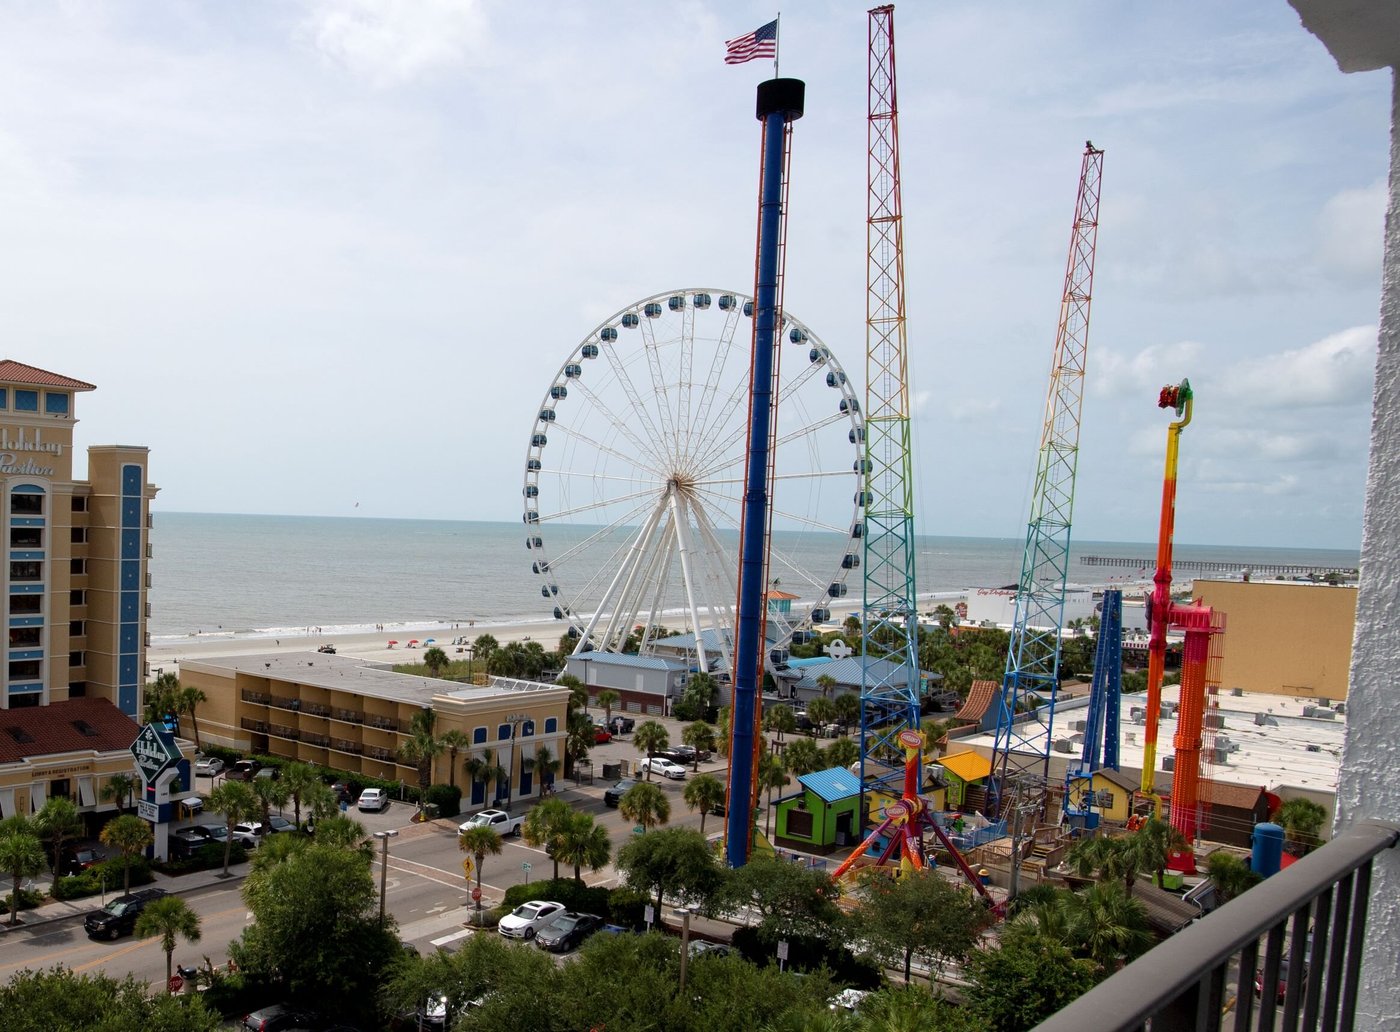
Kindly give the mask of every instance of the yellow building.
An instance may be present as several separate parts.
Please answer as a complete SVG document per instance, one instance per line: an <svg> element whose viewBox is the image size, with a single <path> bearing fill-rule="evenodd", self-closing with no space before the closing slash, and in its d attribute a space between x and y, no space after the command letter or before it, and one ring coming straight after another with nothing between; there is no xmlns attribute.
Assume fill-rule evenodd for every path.
<svg viewBox="0 0 1400 1032"><path fill-rule="evenodd" d="M319 764L336 770L417 784L417 769L399 761L399 748L406 741L413 716L427 707L435 711L434 735L460 730L470 744L457 757L456 783L464 788L464 807L486 805L486 785L465 779L462 765L468 757L482 758L488 749L508 775L494 786L492 803L538 794L540 786L534 762L543 748L557 761L565 752L568 688L495 676L487 686L473 686L401 673L349 657L309 652L185 660L180 667L181 686L200 688L208 698L197 711L202 739L242 751ZM450 757L445 753L434 762L433 783L448 783Z"/></svg>
<svg viewBox="0 0 1400 1032"><path fill-rule="evenodd" d="M1357 597L1356 586L1282 581L1253 582L1196 580L1192 595L1227 614L1220 685L1224 691L1238 687L1250 692L1343 701L1347 696Z"/></svg>
<svg viewBox="0 0 1400 1032"><path fill-rule="evenodd" d="M87 816L115 806L100 799L102 786L110 774L134 772L128 748L139 730L133 718L141 712L146 640L150 504L158 490L148 480L148 448L132 446L90 446L85 479L75 479L76 395L95 389L91 384L11 360L0 360L0 488L9 534L5 611L8 631L3 683L0 687L0 815L34 812L48 796L68 795Z"/></svg>

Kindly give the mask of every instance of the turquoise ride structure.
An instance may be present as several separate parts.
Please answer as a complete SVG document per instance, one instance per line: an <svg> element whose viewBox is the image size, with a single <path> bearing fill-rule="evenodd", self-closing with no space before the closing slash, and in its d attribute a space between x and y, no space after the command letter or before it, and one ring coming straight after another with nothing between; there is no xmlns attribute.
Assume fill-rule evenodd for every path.
<svg viewBox="0 0 1400 1032"><path fill-rule="evenodd" d="M1067 769L1064 798L1064 812L1074 827L1092 831L1098 824L1092 782L1093 774L1102 769L1119 770L1120 717L1122 682L1122 589L1106 589L1103 595L1089 702L1085 720L1084 739L1078 766Z"/></svg>
<svg viewBox="0 0 1400 1032"><path fill-rule="evenodd" d="M887 4L869 11L867 306L864 526L852 530L864 537L861 721L862 824L867 818L864 796L871 788L896 788L902 775L905 732L920 731L920 687L915 577L914 509L906 335L893 8Z"/></svg>
<svg viewBox="0 0 1400 1032"><path fill-rule="evenodd" d="M1003 684L999 697L988 808L993 815L999 812L1013 781L1036 778L1042 787L1048 774L1051 735L1059 677L1060 651L1090 318L1103 152L1087 142L1084 151L1034 487Z"/></svg>
<svg viewBox="0 0 1400 1032"><path fill-rule="evenodd" d="M778 329L782 306L788 177L791 153L792 123L803 115L805 85L800 79L774 78L758 85L756 114L762 125L761 158L747 456L741 526L729 774L724 858L731 868L745 865L749 854L758 789L755 773L763 740L758 727L762 711L758 703L764 664L767 578L775 446L779 343Z"/></svg>

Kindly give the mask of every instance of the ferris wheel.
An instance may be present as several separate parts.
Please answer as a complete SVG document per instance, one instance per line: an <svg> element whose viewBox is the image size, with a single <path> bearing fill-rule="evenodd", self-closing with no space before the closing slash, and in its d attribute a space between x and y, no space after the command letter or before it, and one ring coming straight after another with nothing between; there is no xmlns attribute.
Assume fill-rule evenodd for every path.
<svg viewBox="0 0 1400 1032"><path fill-rule="evenodd" d="M576 651L652 651L659 627L694 635L684 646L701 670L731 670L740 526L746 467L752 300L735 292L703 288L655 294L620 309L575 346L549 384L531 428L523 486L526 545L546 603L577 641ZM776 390L775 465L768 576L767 658L769 669L785 667L788 643L810 640L812 624L830 620L830 604L847 595L847 578L860 564L866 464L863 421L858 398L835 357L807 326L785 313Z"/></svg>

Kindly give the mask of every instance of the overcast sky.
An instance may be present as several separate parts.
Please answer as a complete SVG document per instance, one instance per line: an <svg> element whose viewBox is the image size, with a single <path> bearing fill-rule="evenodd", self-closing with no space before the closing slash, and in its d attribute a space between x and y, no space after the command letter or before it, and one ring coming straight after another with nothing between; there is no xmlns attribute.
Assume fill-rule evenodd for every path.
<svg viewBox="0 0 1400 1032"><path fill-rule="evenodd" d="M534 416L561 363L602 319L651 293L701 285L751 291L759 140L753 91L772 63L725 66L723 42L774 17L751 3L414 0L2 3L0 7L0 297L7 356L98 385L78 400L78 444L148 444L159 510L518 520L521 476ZM1189 543L1358 547L1379 300L1390 84L1388 72L1342 75L1284 0L1150 4L947 1L898 4L895 16L918 533L1018 536L1023 533L1084 141L1106 150L1074 537L1148 542L1156 536L1166 417L1154 406L1159 386L1191 377L1197 417L1183 439L1176 539ZM793 143L786 300L858 380L864 370L867 20L865 4L795 3L782 15L781 73L807 80L807 110Z"/></svg>

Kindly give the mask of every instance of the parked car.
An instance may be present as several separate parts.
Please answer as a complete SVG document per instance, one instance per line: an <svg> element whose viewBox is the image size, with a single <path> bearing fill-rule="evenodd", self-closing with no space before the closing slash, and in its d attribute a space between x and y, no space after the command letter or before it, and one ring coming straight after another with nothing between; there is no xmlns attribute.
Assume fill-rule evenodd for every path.
<svg viewBox="0 0 1400 1032"><path fill-rule="evenodd" d="M602 918L592 914L564 911L537 932L535 938L535 944L540 948L553 952L566 952L577 947L587 938L602 927L604 923Z"/></svg>
<svg viewBox="0 0 1400 1032"><path fill-rule="evenodd" d="M635 725L634 719L625 717L620 715L614 715L610 721L609 728L614 736L631 733L634 729Z"/></svg>
<svg viewBox="0 0 1400 1032"><path fill-rule="evenodd" d="M234 843L242 846L246 849L255 849L258 843L257 837L244 831L239 831L236 827L232 837ZM209 830L209 840L224 846L229 837L228 830L226 825L210 825Z"/></svg>
<svg viewBox="0 0 1400 1032"><path fill-rule="evenodd" d="M207 843L220 840L215 840L212 833L212 826L200 825L192 825L176 829L170 834L169 843L172 854L177 858L190 856L200 847ZM219 830L225 830L221 826Z"/></svg>
<svg viewBox="0 0 1400 1032"><path fill-rule="evenodd" d="M357 803L358 809L362 812L382 812L389 807L390 801L385 790L377 788L366 788L360 795Z"/></svg>
<svg viewBox="0 0 1400 1032"><path fill-rule="evenodd" d="M830 999L828 1003L829 1009L833 1011L842 1010L853 1012L857 1011L865 998L869 995L868 991L855 988L847 988L842 990Z"/></svg>
<svg viewBox="0 0 1400 1032"><path fill-rule="evenodd" d="M271 815L266 824L259 821L247 821L235 825L235 832L259 837L274 833L295 831L296 827L292 822L279 815Z"/></svg>
<svg viewBox="0 0 1400 1032"><path fill-rule="evenodd" d="M503 837L512 835L517 836L522 834L524 815L512 816L508 812L497 809L488 809L478 813L459 826L459 832L464 832L473 827L489 827Z"/></svg>
<svg viewBox="0 0 1400 1032"><path fill-rule="evenodd" d="M258 760L244 759L236 761L226 774L227 779L233 781L251 781L263 766Z"/></svg>
<svg viewBox="0 0 1400 1032"><path fill-rule="evenodd" d="M710 750L697 750L694 746L684 745L672 747L657 754L662 757L670 759L684 766L693 764L697 762L707 762L713 757Z"/></svg>
<svg viewBox="0 0 1400 1032"><path fill-rule="evenodd" d="M332 644L324 644L318 647L318 653L327 654L336 654L336 646Z"/></svg>
<svg viewBox="0 0 1400 1032"><path fill-rule="evenodd" d="M115 898L101 909L90 913L84 918L84 927L91 937L103 937L115 940L122 934L130 934L139 915L150 902L166 895L165 890L157 888L146 888Z"/></svg>
<svg viewBox="0 0 1400 1032"><path fill-rule="evenodd" d="M319 1029L326 1023L318 1013L301 1008L283 1004L274 1004L247 1014L238 1027L246 1032L287 1032L294 1029Z"/></svg>
<svg viewBox="0 0 1400 1032"><path fill-rule="evenodd" d="M334 793L338 803L342 802L348 804L352 803L356 800L356 795L351 786L345 782L340 780L334 780L329 786L332 792Z"/></svg>
<svg viewBox="0 0 1400 1032"><path fill-rule="evenodd" d="M600 725L594 727L594 744L605 744L612 740L613 734L605 727Z"/></svg>
<svg viewBox="0 0 1400 1032"><path fill-rule="evenodd" d="M105 852L95 846L81 846L65 850L63 859L60 867L60 873L66 875L76 875L92 867L106 858Z"/></svg>
<svg viewBox="0 0 1400 1032"><path fill-rule="evenodd" d="M659 756L655 756L641 760L638 765L638 771L650 771L671 779L682 780L686 775L686 768L672 760Z"/></svg>
<svg viewBox="0 0 1400 1032"><path fill-rule="evenodd" d="M215 777L224 770L224 761L217 757L202 757L196 761L195 772L196 776Z"/></svg>
<svg viewBox="0 0 1400 1032"><path fill-rule="evenodd" d="M257 770L254 777L260 779L276 780L280 778L280 768L276 766L265 766Z"/></svg>
<svg viewBox="0 0 1400 1032"><path fill-rule="evenodd" d="M731 947L725 944L712 942L704 940L696 940L692 939L689 944L689 951L692 958L703 956L718 957L725 957L730 955Z"/></svg>
<svg viewBox="0 0 1400 1032"><path fill-rule="evenodd" d="M498 930L501 935L511 938L532 939L541 928L549 924L565 910L563 905L554 901L532 900L521 905L501 920L498 925Z"/></svg>
<svg viewBox="0 0 1400 1032"><path fill-rule="evenodd" d="M625 793L638 783L636 779L626 778L619 781L604 792L604 801L607 806L613 808L618 807L620 800Z"/></svg>

